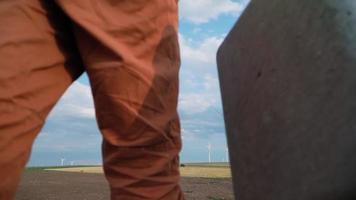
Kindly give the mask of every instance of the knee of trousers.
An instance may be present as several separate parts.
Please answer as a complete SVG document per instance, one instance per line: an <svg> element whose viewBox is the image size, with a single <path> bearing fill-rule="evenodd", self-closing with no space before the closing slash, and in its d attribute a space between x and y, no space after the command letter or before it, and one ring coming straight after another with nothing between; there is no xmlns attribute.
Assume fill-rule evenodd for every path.
<svg viewBox="0 0 356 200"><path fill-rule="evenodd" d="M166 116L147 118L143 113L137 117L131 125L124 125L124 130L119 127L111 129L106 127L101 129L104 136L103 149L103 157L105 174L109 182L113 194L127 195L134 199L160 199L166 194L174 190L178 187L179 177L179 153L181 149L181 141L178 115L170 118Z"/></svg>
<svg viewBox="0 0 356 200"><path fill-rule="evenodd" d="M170 193L174 196L173 193L179 192L179 182L180 178L179 173L179 158L178 156L180 149L167 142L144 147L122 147L109 144L104 141L103 146L103 152L104 168L105 174L110 184L112 196L130 199L165 199L163 197Z"/></svg>

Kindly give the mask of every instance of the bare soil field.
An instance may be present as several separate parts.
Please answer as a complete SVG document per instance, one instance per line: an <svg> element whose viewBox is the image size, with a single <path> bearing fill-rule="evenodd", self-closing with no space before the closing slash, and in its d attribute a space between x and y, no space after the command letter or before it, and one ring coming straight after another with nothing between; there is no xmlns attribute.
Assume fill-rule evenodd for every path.
<svg viewBox="0 0 356 200"><path fill-rule="evenodd" d="M109 192L107 183L102 173L86 173L54 171L34 170L26 170L23 174L17 194L16 200L109 200ZM187 200L232 200L233 198L232 185L231 178L211 178L189 177L183 177L181 184Z"/></svg>

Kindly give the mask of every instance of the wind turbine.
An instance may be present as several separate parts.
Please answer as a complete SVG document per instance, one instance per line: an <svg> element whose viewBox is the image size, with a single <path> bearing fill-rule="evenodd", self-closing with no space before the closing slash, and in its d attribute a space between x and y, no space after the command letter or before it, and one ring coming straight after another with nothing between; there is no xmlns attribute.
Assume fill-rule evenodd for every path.
<svg viewBox="0 0 356 200"><path fill-rule="evenodd" d="M226 162L229 162L229 157L228 153L229 153L228 147L225 147L225 152L226 156L225 154L226 158Z"/></svg>
<svg viewBox="0 0 356 200"><path fill-rule="evenodd" d="M212 147L210 143L209 143L207 147L208 149L208 155L209 163L211 163L211 149Z"/></svg>
<svg viewBox="0 0 356 200"><path fill-rule="evenodd" d="M71 161L70 164L72 167L74 165L74 161Z"/></svg>
<svg viewBox="0 0 356 200"><path fill-rule="evenodd" d="M65 166L64 165L65 158L61 158L61 166Z"/></svg>

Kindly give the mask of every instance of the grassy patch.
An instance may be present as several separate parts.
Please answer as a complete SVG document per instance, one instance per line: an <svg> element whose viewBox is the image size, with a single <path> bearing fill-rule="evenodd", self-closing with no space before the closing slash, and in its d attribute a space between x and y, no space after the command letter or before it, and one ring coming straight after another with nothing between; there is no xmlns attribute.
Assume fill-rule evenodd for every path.
<svg viewBox="0 0 356 200"><path fill-rule="evenodd" d="M206 198L209 200L228 200L225 198L215 197L209 196Z"/></svg>
<svg viewBox="0 0 356 200"><path fill-rule="evenodd" d="M194 167L215 167L213 168L219 167L226 168L230 168L230 164L225 162L217 162L215 163L182 163L183 166Z"/></svg>
<svg viewBox="0 0 356 200"><path fill-rule="evenodd" d="M230 178L231 176L230 168L228 167L215 167L209 166L207 167L191 166L180 167L180 172L183 177L194 177L213 178Z"/></svg>
<svg viewBox="0 0 356 200"><path fill-rule="evenodd" d="M102 166L68 166L70 167L60 168L47 168L43 170L50 171L54 171L71 172L89 173L103 173L103 171Z"/></svg>
<svg viewBox="0 0 356 200"><path fill-rule="evenodd" d="M183 177L191 177L214 178L231 178L230 166L226 163L190 163L188 164L184 164L184 167L180 167L180 172ZM57 171L68 172L91 173L103 173L102 166L92 166L85 165L81 166L63 166L41 167L30 167L25 170L32 171Z"/></svg>
<svg viewBox="0 0 356 200"><path fill-rule="evenodd" d="M28 171L40 171L51 170L60 169L75 168L79 168L83 167L81 168L92 167L96 167L98 166L86 165L79 165L77 166L48 166L32 167L26 167L25 170Z"/></svg>

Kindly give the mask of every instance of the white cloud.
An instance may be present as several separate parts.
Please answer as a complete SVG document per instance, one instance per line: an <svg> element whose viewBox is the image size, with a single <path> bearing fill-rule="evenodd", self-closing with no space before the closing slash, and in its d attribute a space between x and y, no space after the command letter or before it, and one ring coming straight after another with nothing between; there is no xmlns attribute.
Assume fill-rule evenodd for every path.
<svg viewBox="0 0 356 200"><path fill-rule="evenodd" d="M201 42L194 44L190 39L180 35L181 54L182 58L181 85L182 90L181 91L179 105L180 110L189 113L195 113L202 112L210 107L220 107L220 97L219 84L217 75L216 56L217 50L223 39L222 37L209 37L202 40Z"/></svg>
<svg viewBox="0 0 356 200"><path fill-rule="evenodd" d="M199 94L183 94L180 96L179 103L179 109L184 112L192 114L195 113L203 112L204 111L210 107L214 107L216 104L217 103L217 99L210 95L205 93L201 93Z"/></svg>
<svg viewBox="0 0 356 200"><path fill-rule="evenodd" d="M47 119L44 127L36 140L34 147L34 152L60 152L81 151L85 151L88 149L94 150L99 149L100 143L100 136L95 119L95 112L90 87L81 83L76 80L68 89L51 112Z"/></svg>
<svg viewBox="0 0 356 200"><path fill-rule="evenodd" d="M216 19L221 15L228 14L232 15L237 16L241 13L248 1L244 0L240 2L236 2L231 0L180 0L180 14L181 18L197 24L202 23L206 23L212 19Z"/></svg>
<svg viewBox="0 0 356 200"><path fill-rule="evenodd" d="M77 81L76 80L69 88L60 100L58 104L51 113L49 117L66 117L70 116L77 117L91 118L95 118L95 112L90 87L81 83Z"/></svg>
<svg viewBox="0 0 356 200"><path fill-rule="evenodd" d="M202 69L210 67L215 67L216 65L216 54L217 50L221 43L222 43L223 39L222 37L215 37L215 36L207 38L202 41L197 45L192 44L189 39L185 38L184 36L180 34L180 44L181 54L183 65Z"/></svg>
<svg viewBox="0 0 356 200"><path fill-rule="evenodd" d="M205 75L204 80L204 84L205 90L210 91L210 93L220 94L218 93L220 93L219 82L218 77L214 76L210 74L206 74L208 75Z"/></svg>

